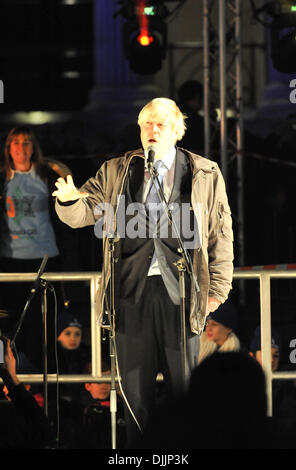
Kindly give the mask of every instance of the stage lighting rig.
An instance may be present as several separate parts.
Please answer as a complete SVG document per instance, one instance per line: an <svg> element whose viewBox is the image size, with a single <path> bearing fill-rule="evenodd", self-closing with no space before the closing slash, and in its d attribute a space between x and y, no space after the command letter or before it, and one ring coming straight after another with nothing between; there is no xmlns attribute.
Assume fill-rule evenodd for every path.
<svg viewBox="0 0 296 470"><path fill-rule="evenodd" d="M123 15L126 20L123 25L123 42L125 55L130 65L131 70L140 75L148 75L153 74L160 70L167 51L167 25L165 20L170 14L164 0L124 0L120 2L121 8L117 14Z"/></svg>
<svg viewBox="0 0 296 470"><path fill-rule="evenodd" d="M286 0L276 0L273 5L273 21L271 27L271 56L274 67L279 71L283 73L292 73L296 72L296 1Z"/></svg>
<svg viewBox="0 0 296 470"><path fill-rule="evenodd" d="M274 0L267 3L258 9L256 9L254 0L251 0L252 2L254 13L254 17L259 21L259 15L264 13L268 16L269 21L264 23L270 30L271 56L273 65L280 73L292 73L296 72L296 0Z"/></svg>
<svg viewBox="0 0 296 470"><path fill-rule="evenodd" d="M272 7L272 11L273 15L277 21L283 23L288 26L288 25L295 26L296 24L296 1L290 0L275 0L273 3Z"/></svg>

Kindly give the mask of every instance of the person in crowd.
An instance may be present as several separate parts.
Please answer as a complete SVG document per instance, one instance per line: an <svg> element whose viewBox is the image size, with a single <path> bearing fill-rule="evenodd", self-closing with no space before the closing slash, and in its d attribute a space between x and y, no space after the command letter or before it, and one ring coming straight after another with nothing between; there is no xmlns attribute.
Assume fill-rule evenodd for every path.
<svg viewBox="0 0 296 470"><path fill-rule="evenodd" d="M112 291L116 293L114 301L117 308L115 326L117 355L122 386L133 413L126 406L127 448L131 445L135 436L144 429L148 418L155 405L157 373L162 372L166 386L170 394L175 395L187 385L190 372L197 364L199 338L207 315L227 299L232 284L233 262L233 238L231 213L222 175L216 163L176 146L186 132L185 117L174 101L167 98L155 98L140 110L138 118L142 148L104 162L94 178L90 178L79 190L74 186L73 177L59 178L56 183L56 210L60 219L73 228L95 224L95 234L103 239L104 260L97 301L100 318L110 306L109 301ZM184 360L180 339L181 335L180 314L179 266L182 260L176 235L170 224L156 191L157 181L149 171L152 165L157 172L166 199L174 208L173 218L178 213L182 222L181 238L187 246L193 266L185 271L185 338L186 356ZM114 280L116 284L114 290L110 282L111 262L110 252L114 247L116 260ZM190 222L195 223L195 230L189 231ZM111 216L105 217L107 207ZM190 204L192 210L185 214ZM138 218L136 226L132 217Z"/></svg>
<svg viewBox="0 0 296 470"><path fill-rule="evenodd" d="M37 272L45 255L49 257L44 270L52 272L74 269L76 256L75 243L75 238L68 228L61 223L55 214L53 200L51 194L57 177L71 174L70 170L60 162L45 160L34 132L28 126L21 126L12 129L8 134L5 143L3 152L0 157L0 266L1 272ZM41 303L40 296L36 295L33 299L17 338L17 344L18 350L24 352L34 365L41 369L42 347L42 326ZM30 291L29 283L15 283L1 284L0 301L9 311L9 315L3 329L8 337L12 338L15 333L15 328L18 321L28 299ZM54 344L53 327L49 317L48 340L50 345ZM62 302L62 295L57 298Z"/></svg>
<svg viewBox="0 0 296 470"><path fill-rule="evenodd" d="M273 379L272 384L272 413L273 417L277 418L280 425L283 426L283 431L291 430L290 436L295 435L296 425L296 381L294 380ZM282 341L280 336L276 329L272 327L271 334L271 362L272 372L275 372L281 369L281 357ZM261 328L259 324L255 330L250 345L250 356L254 358L258 363L262 365L261 332ZM289 441L287 431L287 443Z"/></svg>
<svg viewBox="0 0 296 470"><path fill-rule="evenodd" d="M85 383L85 388L86 392L83 398L83 415L81 432L78 439L78 444L79 448L97 449L101 448L112 449L112 433L111 420L110 401L111 381L106 382L95 382ZM125 427L123 401L117 385L116 387L116 394L117 398L116 409L116 448L123 449L125 445ZM104 360L102 362L102 376L110 376L111 372L108 362ZM91 364L89 364L86 370L87 374L91 372Z"/></svg>
<svg viewBox="0 0 296 470"><path fill-rule="evenodd" d="M278 370L280 362L280 337L276 330L272 327L271 352L271 357L272 373ZM261 328L259 324L255 330L252 340L250 344L250 356L254 358L262 365L261 337Z"/></svg>
<svg viewBox="0 0 296 470"><path fill-rule="evenodd" d="M136 448L157 450L158 449L274 449L277 435L267 416L267 402L265 376L261 366L247 354L239 351L213 354L205 358L195 369L192 373L188 391L178 397L179 399L168 404L158 414L153 416L142 438L138 442Z"/></svg>
<svg viewBox="0 0 296 470"><path fill-rule="evenodd" d="M207 321L205 331L201 337L199 357L199 362L201 362L210 355L216 352L237 351L241 350L241 344L239 339L233 330L236 330L238 325L237 314L235 307L228 299L224 304L220 305L218 309L207 317Z"/></svg>
<svg viewBox="0 0 296 470"><path fill-rule="evenodd" d="M198 81L194 80L190 80L183 83L178 90L178 105L181 111L187 116L186 125L187 129L186 132L179 143L180 147L183 147L193 152L203 155L204 153L204 117L200 114L204 107L203 96L204 96L203 85Z"/></svg>
<svg viewBox="0 0 296 470"><path fill-rule="evenodd" d="M12 351L9 339L1 337L1 341L5 344L4 364L0 364L0 376L3 380L8 396L9 400L0 402L0 449L41 449L50 448L53 443L53 436L51 430L50 423L44 412L32 395L19 380L16 373L16 361Z"/></svg>
<svg viewBox="0 0 296 470"><path fill-rule="evenodd" d="M86 366L91 361L90 346L82 341L83 327L81 323L74 314L74 311L64 310L58 315L57 324L57 364L55 358L48 365L49 374L58 372L59 375L75 375L84 374ZM81 424L81 411L82 407L81 394L84 388L83 383L75 383L62 383L58 385L58 397L55 383L49 386L49 416L52 424L52 428L57 431L58 425L57 421L56 406L58 399L59 405L59 448L74 448L77 444L77 437Z"/></svg>
<svg viewBox="0 0 296 470"><path fill-rule="evenodd" d="M37 368L33 366L23 352L17 355L16 360L16 375L23 374L28 375L35 374L39 374ZM35 399L39 405L39 406L44 407L43 385L38 384L24 383L24 386L26 390L30 391L32 395ZM4 384L3 390L6 399L10 400L9 396L9 392L8 388Z"/></svg>
<svg viewBox="0 0 296 470"><path fill-rule="evenodd" d="M71 260L75 259L75 255L72 251L73 247L70 242L73 238L70 232L66 230L55 215L51 195L57 177L72 174L69 169L64 163L44 159L40 146L34 133L29 127L21 126L11 130L8 134L0 161L1 219L1 240L0 255L1 269L7 272L35 272L39 267L45 254L49 257L47 269L58 270ZM71 239L66 239L69 234Z"/></svg>
<svg viewBox="0 0 296 470"><path fill-rule="evenodd" d="M74 314L75 313L68 310L64 310L58 315L57 324L57 350L58 370L59 374L82 374L90 360L90 349L89 345L82 341L83 326ZM55 362L49 366L54 372L55 366ZM73 385L70 385L69 387L74 390ZM64 388L68 388L68 385Z"/></svg>
<svg viewBox="0 0 296 470"><path fill-rule="evenodd" d="M82 326L75 317L74 318L70 311L66 310L60 314L58 318L57 327L57 339L61 347L67 350L73 351L78 349L81 345L82 335Z"/></svg>
<svg viewBox="0 0 296 470"><path fill-rule="evenodd" d="M105 382L93 382L85 383L84 387L87 392L87 395L95 399L105 402L104 401L108 402L110 398L111 384L110 380ZM111 371L107 361L103 360L101 368L103 376L110 376ZM91 364L87 364L86 373L91 373Z"/></svg>
<svg viewBox="0 0 296 470"><path fill-rule="evenodd" d="M253 361L246 352L235 351L211 355L199 365L193 373L189 391L191 410L195 402L200 404L195 411L195 419L200 414L203 432L199 442L197 441L198 448L211 448L245 449L273 447L272 433L267 418L267 402L265 377L261 367Z"/></svg>

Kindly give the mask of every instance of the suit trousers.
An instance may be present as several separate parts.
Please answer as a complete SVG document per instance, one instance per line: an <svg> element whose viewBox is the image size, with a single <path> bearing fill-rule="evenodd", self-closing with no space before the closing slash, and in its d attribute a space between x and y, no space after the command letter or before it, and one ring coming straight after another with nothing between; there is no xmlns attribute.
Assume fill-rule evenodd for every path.
<svg viewBox="0 0 296 470"><path fill-rule="evenodd" d="M181 350L181 321L180 306L173 303L168 294L161 276L152 276L147 278L142 296L137 304L132 304L125 300L120 300L116 321L116 343L118 358L119 370L125 395L142 431L144 430L157 404L156 400L157 386L156 378L158 373L162 373L167 398L173 400L184 391L183 368ZM190 331L189 322L189 313L186 311L186 335L187 357L189 373L197 366L197 362L199 350L199 337ZM127 447L131 447L133 442L137 439L139 430L130 411L126 409Z"/></svg>

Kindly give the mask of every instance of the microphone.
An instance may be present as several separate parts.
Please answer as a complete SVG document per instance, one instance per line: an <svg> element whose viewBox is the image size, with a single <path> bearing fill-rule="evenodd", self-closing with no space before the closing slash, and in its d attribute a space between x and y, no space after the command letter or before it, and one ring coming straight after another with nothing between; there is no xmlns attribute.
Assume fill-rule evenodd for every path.
<svg viewBox="0 0 296 470"><path fill-rule="evenodd" d="M157 150L155 146L152 145L148 147L148 156L147 160L148 166L153 165L155 157L155 156Z"/></svg>

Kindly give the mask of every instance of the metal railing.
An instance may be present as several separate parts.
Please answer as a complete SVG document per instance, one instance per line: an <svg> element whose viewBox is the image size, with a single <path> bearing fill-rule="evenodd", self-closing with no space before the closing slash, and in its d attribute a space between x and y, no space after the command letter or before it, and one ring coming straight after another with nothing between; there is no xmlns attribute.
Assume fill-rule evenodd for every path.
<svg viewBox="0 0 296 470"><path fill-rule="evenodd" d="M296 270L252 270L244 271L234 270L233 279L255 279L259 280L260 286L260 312L261 334L262 365L266 378L266 387L268 406L268 416L272 416L272 379L296 379L296 372L281 371L279 372L272 372L271 363L271 294L270 283L271 279L283 279L296 278ZM48 382L51 383L58 381L62 383L67 382L75 383L80 382L102 382L110 381L110 377L106 376L102 376L101 367L101 351L100 344L101 330L95 305L96 292L101 275L99 272L74 272L72 273L45 273L41 276L48 281L89 281L90 285L90 305L91 327L91 339L92 367L91 374L67 375L48 374ZM27 282L34 281L36 277L36 273L0 273L0 282ZM43 380L43 375L39 374L18 374L20 380L26 383L41 383Z"/></svg>
<svg viewBox="0 0 296 470"><path fill-rule="evenodd" d="M272 379L296 379L296 372L286 372L282 371L278 372L272 372L271 355L271 288L270 283L271 279L283 279L296 278L296 270L290 270L286 271L282 270L255 270L243 271L235 270L233 278L236 279L258 279L260 284L260 313L261 335L262 365L266 378L266 388L268 409L267 412L268 416L272 416Z"/></svg>
<svg viewBox="0 0 296 470"><path fill-rule="evenodd" d="M91 351L92 363L91 374L67 375L48 374L47 379L49 383L56 383L57 381L61 383L69 382L73 383L82 382L103 382L110 381L106 376L102 377L101 366L101 350L100 346L101 330L98 321L98 315L96 310L95 301L98 285L101 275L99 272L66 272L56 273L44 272L42 278L50 282L53 281L88 281L90 285L90 311L91 333ZM0 282L28 282L36 280L36 273L0 273ZM43 374L18 374L18 379L25 383L39 383L43 382L44 378Z"/></svg>

